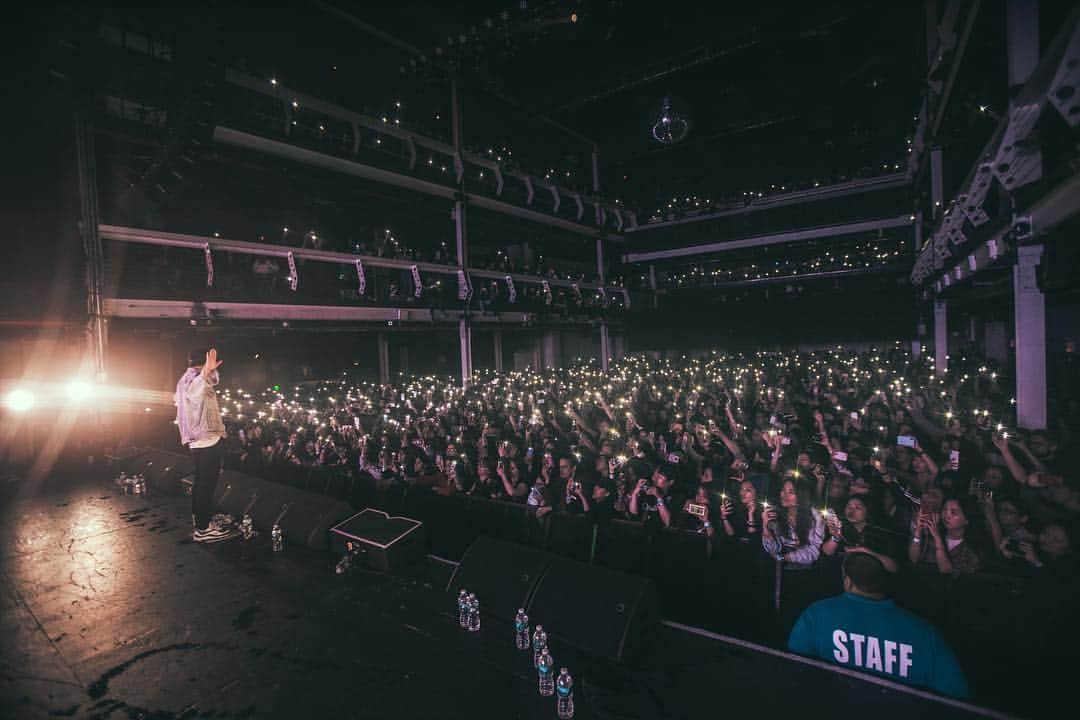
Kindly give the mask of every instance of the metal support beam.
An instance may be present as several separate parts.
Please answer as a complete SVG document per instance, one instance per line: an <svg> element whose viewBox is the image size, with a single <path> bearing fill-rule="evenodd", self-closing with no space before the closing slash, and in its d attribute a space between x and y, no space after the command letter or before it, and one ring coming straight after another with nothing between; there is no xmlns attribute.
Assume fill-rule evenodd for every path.
<svg viewBox="0 0 1080 720"><path fill-rule="evenodd" d="M1013 280L1015 319L1016 387L1016 412L1019 426L1028 429L1045 429L1047 424L1046 347L1045 300L1042 291L1038 288L1037 271L1043 252L1043 245L1021 246L1017 251L1017 259L1013 269Z"/></svg>
<svg viewBox="0 0 1080 720"><path fill-rule="evenodd" d="M605 322L601 322L600 327L600 344L601 366L604 373L608 372L610 360L612 356L611 343L608 324Z"/></svg>
<svg viewBox="0 0 1080 720"><path fill-rule="evenodd" d="M434 323L458 323L465 313L457 310L444 311L421 308L334 306L206 301L202 302L129 298L105 298L103 302L105 318L245 321L373 323L416 323L429 327ZM536 321L536 315L525 312L504 312L477 316L473 322L517 326ZM587 326L590 321L582 320L571 324Z"/></svg>
<svg viewBox="0 0 1080 720"><path fill-rule="evenodd" d="M943 211L944 196L943 192L943 165L942 148L936 147L931 150L931 185L932 219L935 221L940 217Z"/></svg>
<svg viewBox="0 0 1080 720"><path fill-rule="evenodd" d="M906 214L892 218L886 218L764 235L650 252L626 254L623 259L625 263L637 263L655 260L706 254L750 247L756 247L821 238L826 238L892 228L908 226L912 223L910 215Z"/></svg>
<svg viewBox="0 0 1080 720"><path fill-rule="evenodd" d="M470 321L464 317L459 322L459 334L461 365L462 387L468 387L471 383L473 370L471 338L472 330Z"/></svg>
<svg viewBox="0 0 1080 720"><path fill-rule="evenodd" d="M239 147L329 170L439 197L454 198L456 193L454 187L419 179L413 176L382 169L374 166L314 151L224 126L216 126L213 137L216 142ZM510 204L501 200L471 193L467 198L472 205L522 219L562 229L578 234L591 236L595 234L596 228L544 213ZM551 190L556 198L556 207L552 212L558 212L559 190L552 185Z"/></svg>
<svg viewBox="0 0 1080 720"><path fill-rule="evenodd" d="M466 220L466 198L463 174L458 174L458 188L455 198L453 217L455 225L456 248L458 269L467 272L468 265L468 244ZM459 323L460 364L462 387L467 388L471 383L473 373L471 335L471 319L468 306ZM451 99L452 133L455 155L459 157L463 149L462 130L462 114L456 78L450 81Z"/></svg>
<svg viewBox="0 0 1080 720"><path fill-rule="evenodd" d="M1014 97L1027 82L1039 61L1039 0L1007 0L1005 29L1007 34L1008 78L1010 97Z"/></svg>
<svg viewBox="0 0 1080 720"><path fill-rule="evenodd" d="M495 371L501 374L504 370L503 343L503 337L502 332L497 330L493 333L494 351L494 357Z"/></svg>
<svg viewBox="0 0 1080 720"><path fill-rule="evenodd" d="M611 353L608 325L606 321L602 319L600 325L600 353L601 367L604 372L608 372ZM606 285L603 238L598 236L596 240L597 268L600 286ZM595 160L596 156L594 152L594 174L595 172Z"/></svg>
<svg viewBox="0 0 1080 720"><path fill-rule="evenodd" d="M362 268L388 268L408 271L415 265L420 272L440 274L456 275L460 267L433 263L415 262L387 258L252 242L223 238L202 236L101 224L99 228L100 237L105 240L187 248L198 250L211 250L231 253L285 258L291 253L298 259L332 263L355 265L359 260ZM550 285L569 288L572 281L519 274L511 275L515 283L540 284L546 280ZM468 269L469 276L504 279L507 274L494 271ZM582 283L579 287L587 289L599 289L598 284ZM610 293L618 288L608 288Z"/></svg>
<svg viewBox="0 0 1080 720"><path fill-rule="evenodd" d="M947 306L946 300L934 300L934 350L935 370L937 375L943 376L948 369L948 339Z"/></svg>
<svg viewBox="0 0 1080 720"><path fill-rule="evenodd" d="M379 380L380 384L389 384L390 380L389 345L388 338L386 333L378 333L377 340Z"/></svg>
<svg viewBox="0 0 1080 720"><path fill-rule="evenodd" d="M99 229L99 212L94 137L93 127L88 119L80 113L76 118L76 144L80 207L80 226L86 263L88 331L88 348L96 379L103 382L106 378L105 359L108 335L103 302L104 280L104 256Z"/></svg>
<svg viewBox="0 0 1080 720"><path fill-rule="evenodd" d="M753 199L747 204L740 201L726 208L671 220L652 222L642 226L629 226L625 232L646 232L679 225L706 221L765 211L781 207L808 203L871 192L910 186L910 179L905 171L871 178L862 179Z"/></svg>

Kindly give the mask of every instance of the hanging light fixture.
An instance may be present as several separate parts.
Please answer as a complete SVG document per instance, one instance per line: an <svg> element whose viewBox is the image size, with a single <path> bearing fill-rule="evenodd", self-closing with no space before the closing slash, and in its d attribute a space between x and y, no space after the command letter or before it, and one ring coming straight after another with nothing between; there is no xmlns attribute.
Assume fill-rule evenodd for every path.
<svg viewBox="0 0 1080 720"><path fill-rule="evenodd" d="M660 110L652 126L651 133L654 139L661 143L669 145L677 143L684 139L690 130L690 119L673 100L670 96L666 96L662 101Z"/></svg>

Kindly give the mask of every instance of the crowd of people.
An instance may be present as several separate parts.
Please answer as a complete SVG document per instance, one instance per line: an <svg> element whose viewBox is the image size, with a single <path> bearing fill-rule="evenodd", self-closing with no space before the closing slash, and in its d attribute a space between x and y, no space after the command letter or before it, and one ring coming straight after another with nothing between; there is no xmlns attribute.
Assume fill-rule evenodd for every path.
<svg viewBox="0 0 1080 720"><path fill-rule="evenodd" d="M1017 430L1010 378L992 364L973 358L953 358L948 373L936 374L931 359L914 357L901 343L875 350L706 355L673 361L635 355L603 372L590 362L566 368L478 374L465 390L449 378L421 377L386 386L343 379L260 391L236 389L220 393L229 451L242 470L260 475L284 468L326 469L366 475L385 488L403 484L421 491L519 503L540 519L560 513L589 517L598 524L620 519L658 530L697 534L760 581L762 566L794 571L836 565L832 594L840 590L840 573L865 587L884 587L873 574L953 577L978 573L1012 576L1018 582L1075 591L1080 490L1072 467L1080 404L1056 400L1051 430ZM771 605L760 592L736 585L746 602ZM805 604L791 608L788 629ZM809 642L804 620L799 642ZM862 557L877 560L868 570Z"/></svg>
<svg viewBox="0 0 1080 720"><path fill-rule="evenodd" d="M1074 561L1080 494L1070 473L1077 406L1062 406L1061 425L1053 431L1018 432L1013 423L1015 404L1004 378L989 365L966 362L941 377L899 345L873 353L823 352L710 357L673 363L632 357L605 373L588 363L567 369L483 375L466 390L434 376L386 386L338 381L280 391L226 391L222 400L231 440L245 467L256 473L281 462L305 466L343 466L381 480L430 485L439 491L526 503L540 516L551 512L584 513L602 519L618 517L706 534L716 541L748 544L795 567L852 551L872 552L893 572L912 564L955 575L987 569L1024 574L1064 572Z"/></svg>

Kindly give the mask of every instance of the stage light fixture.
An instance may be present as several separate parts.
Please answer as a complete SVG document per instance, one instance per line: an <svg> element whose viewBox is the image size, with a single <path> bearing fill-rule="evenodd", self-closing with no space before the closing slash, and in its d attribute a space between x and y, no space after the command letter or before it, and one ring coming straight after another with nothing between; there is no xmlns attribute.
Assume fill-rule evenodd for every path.
<svg viewBox="0 0 1080 720"><path fill-rule="evenodd" d="M89 399L93 391L92 385L81 379L76 378L71 380L66 387L68 399L75 403L81 403Z"/></svg>
<svg viewBox="0 0 1080 720"><path fill-rule="evenodd" d="M690 122L688 117L678 109L670 96L663 98L660 110L653 124L651 132L654 139L664 144L676 144L685 138L690 128Z"/></svg>
<svg viewBox="0 0 1080 720"><path fill-rule="evenodd" d="M5 404L12 410L19 413L28 411L35 405L36 399L32 392L22 388L18 388L9 393L5 400Z"/></svg>

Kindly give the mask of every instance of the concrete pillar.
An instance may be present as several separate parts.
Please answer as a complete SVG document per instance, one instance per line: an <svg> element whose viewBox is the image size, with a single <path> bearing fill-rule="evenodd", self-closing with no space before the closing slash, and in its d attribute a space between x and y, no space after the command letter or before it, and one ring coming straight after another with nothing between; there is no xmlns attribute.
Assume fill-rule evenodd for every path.
<svg viewBox="0 0 1080 720"><path fill-rule="evenodd" d="M649 285L652 292L652 305L653 309L658 309L657 279L655 265L650 263L649 268Z"/></svg>
<svg viewBox="0 0 1080 720"><path fill-rule="evenodd" d="M613 356L616 360L620 360L624 357L626 352L625 347L625 339L623 335L618 334L613 337L612 347L613 345Z"/></svg>
<svg viewBox="0 0 1080 720"><path fill-rule="evenodd" d="M934 354L936 374L944 376L948 366L948 341L947 304L945 300L938 299L934 301Z"/></svg>
<svg viewBox="0 0 1080 720"><path fill-rule="evenodd" d="M377 337L378 359L379 381L382 384L388 384L390 380L389 345L388 338L385 333L378 333Z"/></svg>
<svg viewBox="0 0 1080 720"><path fill-rule="evenodd" d="M1019 246L1016 264L1013 269L1013 279L1015 322L1016 384L1016 405L1018 424L1025 429L1045 429L1047 424L1046 349L1045 300L1037 281L1037 269L1043 253L1043 245Z"/></svg>
<svg viewBox="0 0 1080 720"><path fill-rule="evenodd" d="M558 368L562 366L561 347L561 339L559 330L546 330L541 337L540 360L543 368Z"/></svg>
<svg viewBox="0 0 1080 720"><path fill-rule="evenodd" d="M500 373L504 371L503 344L503 338L501 329L493 332L494 352L495 371Z"/></svg>
<svg viewBox="0 0 1080 720"><path fill-rule="evenodd" d="M461 359L461 367L462 387L469 387L472 377L471 329L471 324L467 319L463 318L459 322L459 335Z"/></svg>
<svg viewBox="0 0 1080 720"><path fill-rule="evenodd" d="M1008 335L1006 323L1002 321L990 321L985 323L984 330L984 352L988 360L993 360L1003 366L1008 360Z"/></svg>
<svg viewBox="0 0 1080 720"><path fill-rule="evenodd" d="M600 344L601 368L606 373L609 369L609 362L612 355L610 338L608 326L606 322L601 322L600 327Z"/></svg>

